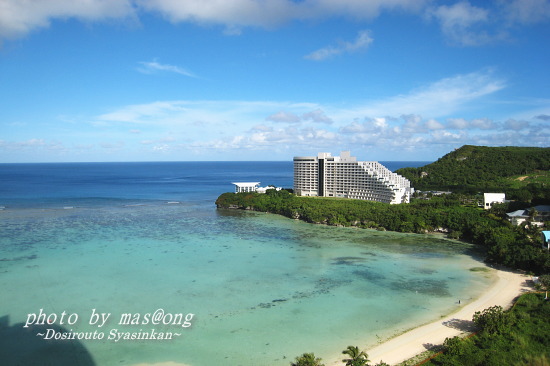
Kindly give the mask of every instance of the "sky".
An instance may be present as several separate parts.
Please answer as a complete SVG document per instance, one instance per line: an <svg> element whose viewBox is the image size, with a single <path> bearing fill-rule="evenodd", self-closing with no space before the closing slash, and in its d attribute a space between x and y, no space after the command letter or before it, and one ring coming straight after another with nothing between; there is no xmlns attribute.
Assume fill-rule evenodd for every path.
<svg viewBox="0 0 550 366"><path fill-rule="evenodd" d="M318 152L349 151L360 160L434 161L462 145L549 147L550 138L550 0L439 1L421 0L0 0L0 163L47 162L290 160L295 156L316 156Z"/></svg>

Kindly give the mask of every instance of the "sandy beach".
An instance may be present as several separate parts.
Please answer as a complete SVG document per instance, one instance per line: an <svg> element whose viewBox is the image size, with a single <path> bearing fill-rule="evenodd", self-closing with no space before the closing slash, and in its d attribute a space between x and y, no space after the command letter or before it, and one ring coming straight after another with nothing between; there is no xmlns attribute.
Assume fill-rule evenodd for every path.
<svg viewBox="0 0 550 366"><path fill-rule="evenodd" d="M492 306L499 305L505 308L509 308L516 297L523 293L531 290L528 281L530 277L519 273L493 269L497 278L494 284L480 297L469 303L464 304L458 311L431 323L423 325L366 350L372 365L382 361L394 365L414 357L432 347L443 343L446 338L460 335L471 330L473 325L472 318L475 312L480 311ZM342 354L326 363L328 365L342 365Z"/></svg>

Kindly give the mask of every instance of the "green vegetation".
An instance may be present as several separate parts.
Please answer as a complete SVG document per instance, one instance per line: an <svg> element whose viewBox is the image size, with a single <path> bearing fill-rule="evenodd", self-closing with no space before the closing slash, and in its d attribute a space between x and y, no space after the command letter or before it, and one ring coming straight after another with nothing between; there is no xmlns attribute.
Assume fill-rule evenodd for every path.
<svg viewBox="0 0 550 366"><path fill-rule="evenodd" d="M278 214L312 223L342 226L351 226L412 233L446 232L450 238L464 240L485 247L487 262L525 270L540 274L550 273L550 254L541 248L539 228L512 226L505 218L506 209L499 205L490 210L464 206L459 195L447 195L440 197L434 197L429 200L413 200L412 204L394 205L369 201L315 197L299 197L287 191L268 190L266 194L248 193L224 193L216 201L217 207L245 209Z"/></svg>
<svg viewBox="0 0 550 366"><path fill-rule="evenodd" d="M473 320L479 328L478 333L472 337L462 339L457 337L447 338L444 344L445 351L424 365L436 366L443 365L485 365L489 366L514 365L548 365L550 361L550 302L544 300L544 294L530 293L520 297L513 308L508 311L504 311L499 307L492 307L483 311L475 314Z"/></svg>
<svg viewBox="0 0 550 366"><path fill-rule="evenodd" d="M550 291L550 274L546 274L539 277L539 283L535 286L539 289L545 291L545 298L547 301L548 297L548 291Z"/></svg>
<svg viewBox="0 0 550 366"><path fill-rule="evenodd" d="M504 334L509 333L515 321L513 312L505 312L501 306L492 306L480 312L474 312L473 321L481 332L485 332L490 335L497 334Z"/></svg>
<svg viewBox="0 0 550 366"><path fill-rule="evenodd" d="M343 360L346 366L367 366L368 359L368 355L364 351L360 351L357 346L348 346L342 353L350 357Z"/></svg>
<svg viewBox="0 0 550 366"><path fill-rule="evenodd" d="M480 191L489 192L505 192L508 199L516 199L541 203L550 201L550 189L548 189L550 182L550 148L518 147L490 147L466 145L444 156L432 164L417 168L405 168L395 171L410 180L413 187L417 190L449 190L454 192L475 193Z"/></svg>
<svg viewBox="0 0 550 366"><path fill-rule="evenodd" d="M291 366L325 366L325 365L321 363L321 359L320 358L316 358L314 354L312 353L305 353L300 356L296 357L296 361L291 363Z"/></svg>
<svg viewBox="0 0 550 366"><path fill-rule="evenodd" d="M348 346L346 350L341 352L348 357L342 360L345 366L371 366L367 363L369 362L367 353L361 350L356 346ZM305 353L300 356L296 357L295 361L290 364L292 366L325 366L321 363L322 359L318 358L312 353ZM374 366L390 366L383 362L377 364Z"/></svg>
<svg viewBox="0 0 550 366"><path fill-rule="evenodd" d="M473 272L488 272L491 270L485 267L474 267L469 269L469 270Z"/></svg>

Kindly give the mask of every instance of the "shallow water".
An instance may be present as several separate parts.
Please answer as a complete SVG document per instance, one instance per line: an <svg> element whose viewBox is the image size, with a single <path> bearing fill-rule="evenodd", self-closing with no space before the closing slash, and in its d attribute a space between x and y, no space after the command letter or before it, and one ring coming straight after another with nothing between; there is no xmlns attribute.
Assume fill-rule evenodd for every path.
<svg viewBox="0 0 550 366"><path fill-rule="evenodd" d="M150 202L140 206L78 207L71 209L16 209L0 211L0 292L2 296L0 316L9 316L8 323L14 331L33 329L23 327L28 315L34 313L77 314L78 320L62 327L77 332L98 330L105 338L79 341L96 365L126 365L172 361L188 365L285 365L305 351L324 358L339 353L349 345L366 346L457 309L459 299L464 301L476 296L490 284L483 273L468 270L483 265L475 260L470 246L432 236L403 234L312 225L268 214L220 210L204 204ZM141 324L144 315L159 309L174 314L194 314L187 329L176 324ZM127 332L178 332L171 340L107 340L113 329ZM105 325L91 324L91 313L111 313ZM140 314L137 324L118 324L123 313ZM39 338L30 347L38 348L48 341Z"/></svg>

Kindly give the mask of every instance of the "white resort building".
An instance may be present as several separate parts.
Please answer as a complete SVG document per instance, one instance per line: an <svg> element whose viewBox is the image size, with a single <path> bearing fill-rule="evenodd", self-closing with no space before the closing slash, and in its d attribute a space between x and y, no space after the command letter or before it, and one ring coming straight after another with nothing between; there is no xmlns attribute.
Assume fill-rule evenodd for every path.
<svg viewBox="0 0 550 366"><path fill-rule="evenodd" d="M484 209L490 209L493 205L494 204L504 203L505 201L505 193L484 193Z"/></svg>
<svg viewBox="0 0 550 366"><path fill-rule="evenodd" d="M340 197L376 201L394 204L409 203L414 189L410 185L409 180L391 171L378 162L370 161L359 161L347 151L338 156L333 157L330 153L319 153L317 157L294 157L294 193L300 196L311 196Z"/></svg>
<svg viewBox="0 0 550 366"><path fill-rule="evenodd" d="M234 182L235 188L235 193L248 192L256 192L259 186L260 182Z"/></svg>
<svg viewBox="0 0 550 366"><path fill-rule="evenodd" d="M260 182L234 182L235 188L235 193L248 192L265 193L269 189L274 189L278 191L282 189L279 187L274 187L270 186L266 187L259 187Z"/></svg>

